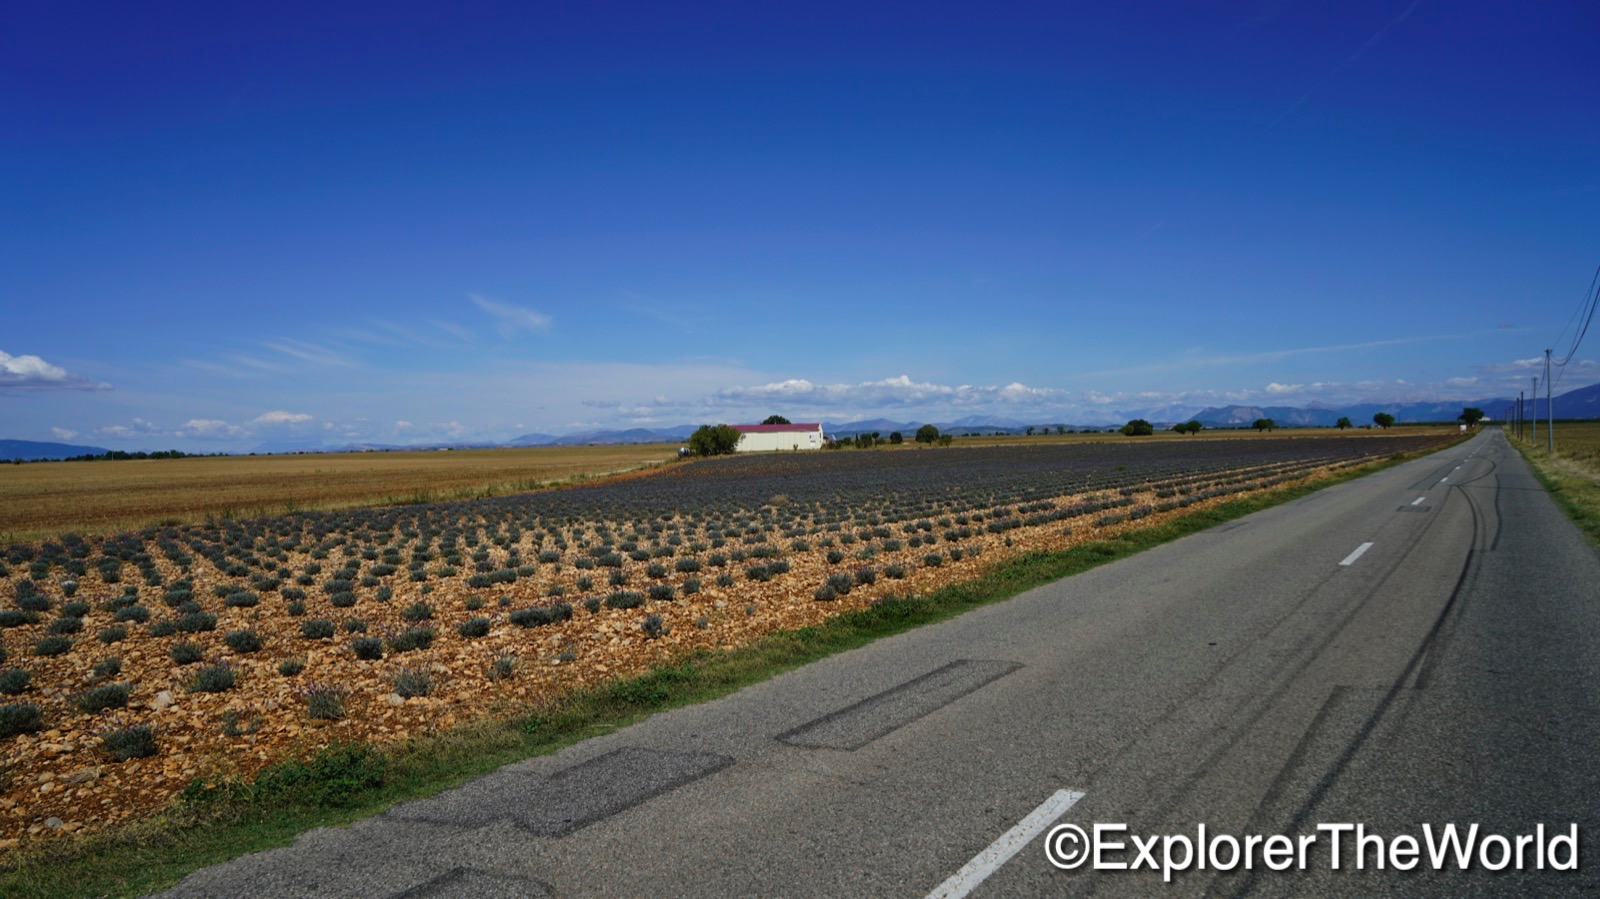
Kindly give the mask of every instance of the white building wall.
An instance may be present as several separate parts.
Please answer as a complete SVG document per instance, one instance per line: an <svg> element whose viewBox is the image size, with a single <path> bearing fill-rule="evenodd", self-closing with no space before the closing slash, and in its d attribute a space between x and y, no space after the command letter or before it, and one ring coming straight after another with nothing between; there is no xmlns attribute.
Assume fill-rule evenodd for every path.
<svg viewBox="0 0 1600 899"><path fill-rule="evenodd" d="M814 431L761 432L743 434L735 449L740 452L808 450L821 449L823 445L821 427Z"/></svg>

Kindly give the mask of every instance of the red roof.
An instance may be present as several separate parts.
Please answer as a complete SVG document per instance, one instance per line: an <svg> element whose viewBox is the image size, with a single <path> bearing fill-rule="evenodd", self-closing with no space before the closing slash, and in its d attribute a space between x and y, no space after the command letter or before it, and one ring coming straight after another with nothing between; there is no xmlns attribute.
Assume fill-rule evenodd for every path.
<svg viewBox="0 0 1600 899"><path fill-rule="evenodd" d="M730 426L740 433L768 433L811 432L818 431L821 427L820 423L794 423L785 425L776 424L772 425L755 424L735 425Z"/></svg>

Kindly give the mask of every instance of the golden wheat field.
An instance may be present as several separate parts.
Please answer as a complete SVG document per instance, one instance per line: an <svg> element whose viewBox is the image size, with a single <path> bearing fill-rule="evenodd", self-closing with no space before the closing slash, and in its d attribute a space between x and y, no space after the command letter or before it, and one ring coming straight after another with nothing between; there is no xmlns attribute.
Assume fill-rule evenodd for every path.
<svg viewBox="0 0 1600 899"><path fill-rule="evenodd" d="M36 539L71 531L94 533L135 530L157 523L195 523L210 517L238 518L307 510L472 498L532 490L544 486L638 470L675 457L677 445L542 447L475 450L238 456L85 462L47 462L0 466L0 542Z"/></svg>

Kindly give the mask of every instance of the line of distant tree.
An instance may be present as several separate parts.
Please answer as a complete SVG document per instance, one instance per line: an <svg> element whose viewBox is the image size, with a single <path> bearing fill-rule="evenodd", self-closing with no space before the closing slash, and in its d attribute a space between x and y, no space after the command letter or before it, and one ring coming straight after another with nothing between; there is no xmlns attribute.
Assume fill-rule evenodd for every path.
<svg viewBox="0 0 1600 899"><path fill-rule="evenodd" d="M829 437L826 448L835 450L848 448L869 449L885 444L897 446L905 444L905 435L898 431L893 431L885 439L879 431L859 433L852 437L846 436ZM913 435L914 442L930 445L949 446L953 441L955 435L946 433L942 434L936 426L924 423Z"/></svg>
<svg viewBox="0 0 1600 899"><path fill-rule="evenodd" d="M22 464L32 462L45 462L58 461L81 462L157 459L178 459L222 454L206 454L186 453L176 450L146 452L109 451L101 454L85 454L57 459L40 459L28 460L17 458L12 460L12 464Z"/></svg>
<svg viewBox="0 0 1600 899"><path fill-rule="evenodd" d="M63 461L112 461L154 459L171 459L186 458L193 455L176 450L165 450L167 451L144 452L109 451L102 454L87 454L75 457L69 457Z"/></svg>

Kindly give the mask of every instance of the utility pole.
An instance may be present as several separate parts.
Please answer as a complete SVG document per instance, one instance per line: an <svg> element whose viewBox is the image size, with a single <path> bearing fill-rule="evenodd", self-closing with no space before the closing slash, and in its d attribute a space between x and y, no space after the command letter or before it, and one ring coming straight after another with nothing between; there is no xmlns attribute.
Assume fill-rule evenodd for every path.
<svg viewBox="0 0 1600 899"><path fill-rule="evenodd" d="M1539 379L1535 377L1531 379L1532 385L1529 395L1529 408L1531 413L1530 417L1531 425L1528 439L1530 443L1537 440L1537 390Z"/></svg>
<svg viewBox="0 0 1600 899"><path fill-rule="evenodd" d="M1524 396L1523 392L1519 391L1519 397L1517 403L1517 414L1516 435L1521 440L1523 425L1523 400Z"/></svg>
<svg viewBox="0 0 1600 899"><path fill-rule="evenodd" d="M1545 381L1547 393L1547 431L1548 453L1553 456L1553 403L1551 377L1551 349L1546 349L1545 354Z"/></svg>

